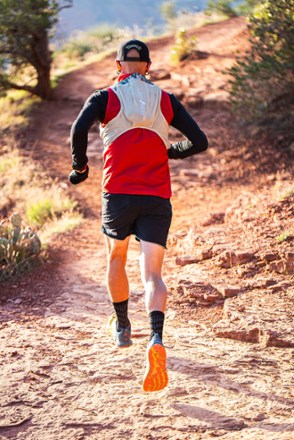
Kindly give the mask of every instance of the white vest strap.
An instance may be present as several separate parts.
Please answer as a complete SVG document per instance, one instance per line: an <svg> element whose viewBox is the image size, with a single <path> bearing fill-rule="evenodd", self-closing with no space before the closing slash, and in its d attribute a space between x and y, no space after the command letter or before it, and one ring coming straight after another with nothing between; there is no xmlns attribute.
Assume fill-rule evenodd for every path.
<svg viewBox="0 0 294 440"><path fill-rule="evenodd" d="M106 149L112 142L125 132L132 129L141 127L155 132L161 137L167 148L171 147L168 138L169 126L161 111L161 100L162 92L160 88L147 80L143 75L137 74L133 74L110 88L116 93L121 105L120 111L117 116L104 126L100 124L100 134Z"/></svg>

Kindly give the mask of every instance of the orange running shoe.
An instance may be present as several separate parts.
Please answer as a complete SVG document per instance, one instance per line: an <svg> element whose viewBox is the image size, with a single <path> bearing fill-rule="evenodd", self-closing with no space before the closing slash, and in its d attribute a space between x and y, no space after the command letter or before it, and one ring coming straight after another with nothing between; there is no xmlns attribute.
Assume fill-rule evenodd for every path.
<svg viewBox="0 0 294 440"><path fill-rule="evenodd" d="M147 392L158 391L164 388L168 383L168 377L166 369L166 351L161 339L158 334L155 334L148 344L146 354L147 358L147 362L146 371L143 382L143 390Z"/></svg>

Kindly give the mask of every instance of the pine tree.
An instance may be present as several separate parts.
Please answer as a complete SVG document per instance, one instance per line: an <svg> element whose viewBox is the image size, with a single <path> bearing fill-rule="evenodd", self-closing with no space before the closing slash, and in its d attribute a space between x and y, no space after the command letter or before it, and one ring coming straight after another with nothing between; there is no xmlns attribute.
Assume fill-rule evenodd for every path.
<svg viewBox="0 0 294 440"><path fill-rule="evenodd" d="M50 37L58 18L58 12L63 8L72 6L72 1L40 0L0 0L0 90L14 89L25 90L44 99L49 99L52 93L50 81L50 74L52 58L49 46L49 41Z"/></svg>

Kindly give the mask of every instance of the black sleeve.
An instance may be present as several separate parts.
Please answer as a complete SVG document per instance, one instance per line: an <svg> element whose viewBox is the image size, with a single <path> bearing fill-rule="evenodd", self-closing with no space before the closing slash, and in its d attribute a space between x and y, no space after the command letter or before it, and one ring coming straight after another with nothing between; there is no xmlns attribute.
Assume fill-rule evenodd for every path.
<svg viewBox="0 0 294 440"><path fill-rule="evenodd" d="M105 116L108 99L108 90L102 90L100 91L95 91L87 100L77 118L72 126L70 136L71 144L72 164L73 168L78 170L84 168L88 161L87 155L88 137L88 133L91 127L94 123L103 122Z"/></svg>
<svg viewBox="0 0 294 440"><path fill-rule="evenodd" d="M182 159L204 151L208 148L208 141L206 136L202 130L199 127L195 120L191 116L180 102L173 94L169 94L171 100L171 104L173 109L174 115L170 125L180 131L180 132L187 138L181 141L170 145L172 146L168 150L168 157L174 159Z"/></svg>

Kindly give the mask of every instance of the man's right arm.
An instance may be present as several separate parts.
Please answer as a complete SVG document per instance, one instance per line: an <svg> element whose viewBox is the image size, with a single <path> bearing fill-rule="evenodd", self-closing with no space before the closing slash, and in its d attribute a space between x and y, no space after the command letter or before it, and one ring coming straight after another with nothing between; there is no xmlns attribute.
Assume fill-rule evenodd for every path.
<svg viewBox="0 0 294 440"><path fill-rule="evenodd" d="M108 99L108 94L107 90L95 91L87 100L83 108L72 126L70 136L71 144L72 164L73 170L84 170L88 162L87 154L88 138L88 133L90 129L95 122L103 122L105 116Z"/></svg>
<svg viewBox="0 0 294 440"><path fill-rule="evenodd" d="M208 147L208 141L206 136L195 121L180 102L174 95L170 94L170 98L172 107L173 108L174 116L171 122L171 126L172 126L181 132L187 139L171 144L171 146L168 150L168 157L174 159L183 159L206 150Z"/></svg>

